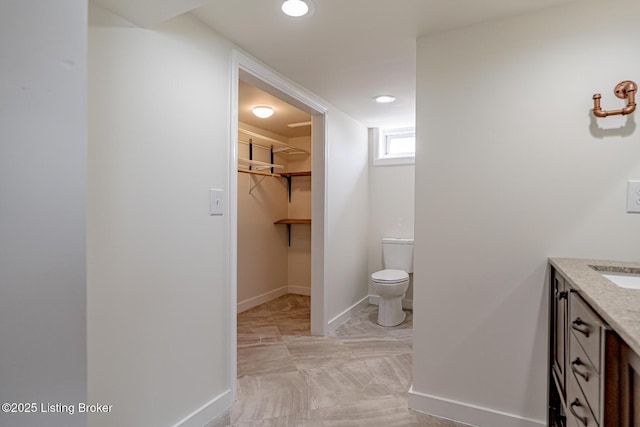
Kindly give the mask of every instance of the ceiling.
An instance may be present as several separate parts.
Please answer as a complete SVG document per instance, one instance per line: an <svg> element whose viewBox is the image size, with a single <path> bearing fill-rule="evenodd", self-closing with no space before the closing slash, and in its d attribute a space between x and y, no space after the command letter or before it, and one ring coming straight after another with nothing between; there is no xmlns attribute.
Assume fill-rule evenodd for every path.
<svg viewBox="0 0 640 427"><path fill-rule="evenodd" d="M272 95L265 92L241 80L239 83L238 94L238 117L239 121L259 128L265 129L288 138L306 136L311 136L311 126L288 127L288 125L297 123L310 122L311 118L310 114L302 111ZM271 117L264 119L256 117L252 112L252 108L256 106L269 106L274 109L274 113Z"/></svg>
<svg viewBox="0 0 640 427"><path fill-rule="evenodd" d="M280 11L281 0L92 0L139 25L150 27L167 18L167 11L182 12L188 9L200 20L267 65L314 93L368 127L405 127L415 124L415 87L416 41L417 37L470 25L481 22L515 15L580 0L314 0L315 10L313 14L299 18L290 18ZM391 104L376 104L371 97L380 94L394 94L398 100Z"/></svg>

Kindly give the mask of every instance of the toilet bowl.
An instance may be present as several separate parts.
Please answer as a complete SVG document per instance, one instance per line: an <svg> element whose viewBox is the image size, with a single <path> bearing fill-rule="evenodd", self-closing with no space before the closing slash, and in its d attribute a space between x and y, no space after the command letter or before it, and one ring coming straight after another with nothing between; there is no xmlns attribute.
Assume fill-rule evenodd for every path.
<svg viewBox="0 0 640 427"><path fill-rule="evenodd" d="M377 323L382 326L390 327L399 325L405 320L406 314L402 309L402 302L409 285L409 274L402 270L397 270L389 269L387 270L382 270L372 274L371 278L375 290L379 297L378 319Z"/></svg>
<svg viewBox="0 0 640 427"><path fill-rule="evenodd" d="M413 252L414 240L410 238L382 238L382 250L384 270L378 271L371 275L372 285L379 297L379 310L377 323L382 326L396 326L402 323L406 316L402 308L402 302L409 285L409 274L413 272Z"/></svg>

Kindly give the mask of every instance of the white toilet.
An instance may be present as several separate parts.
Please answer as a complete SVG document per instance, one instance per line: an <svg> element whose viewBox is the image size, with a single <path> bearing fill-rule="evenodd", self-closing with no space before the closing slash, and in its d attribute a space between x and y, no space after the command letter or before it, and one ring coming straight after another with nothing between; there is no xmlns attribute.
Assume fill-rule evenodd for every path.
<svg viewBox="0 0 640 427"><path fill-rule="evenodd" d="M413 273L413 254L414 240L405 238L382 238L382 244L383 262L385 269L374 273L371 276L374 288L379 296L379 305L378 324L382 326L396 326L400 324L404 321L406 315L402 308L402 300L407 290L409 283L409 273Z"/></svg>

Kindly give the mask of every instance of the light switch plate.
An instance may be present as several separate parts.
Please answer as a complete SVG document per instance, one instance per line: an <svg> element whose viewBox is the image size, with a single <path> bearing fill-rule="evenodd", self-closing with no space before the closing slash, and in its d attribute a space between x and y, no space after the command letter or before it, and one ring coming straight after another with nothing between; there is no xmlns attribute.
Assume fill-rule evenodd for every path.
<svg viewBox="0 0 640 427"><path fill-rule="evenodd" d="M210 215L223 215L223 189L210 189Z"/></svg>
<svg viewBox="0 0 640 427"><path fill-rule="evenodd" d="M627 213L640 213L640 181L634 181L628 181L627 202Z"/></svg>

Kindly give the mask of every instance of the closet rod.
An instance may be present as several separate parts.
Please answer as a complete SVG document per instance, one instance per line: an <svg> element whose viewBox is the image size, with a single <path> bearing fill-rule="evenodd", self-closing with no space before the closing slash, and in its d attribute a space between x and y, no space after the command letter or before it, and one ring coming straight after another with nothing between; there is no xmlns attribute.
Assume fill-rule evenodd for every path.
<svg viewBox="0 0 640 427"><path fill-rule="evenodd" d="M262 172L263 171L252 170L239 168L236 170L240 173L244 173L256 175L261 175L273 177L279 177L283 176L278 173Z"/></svg>

